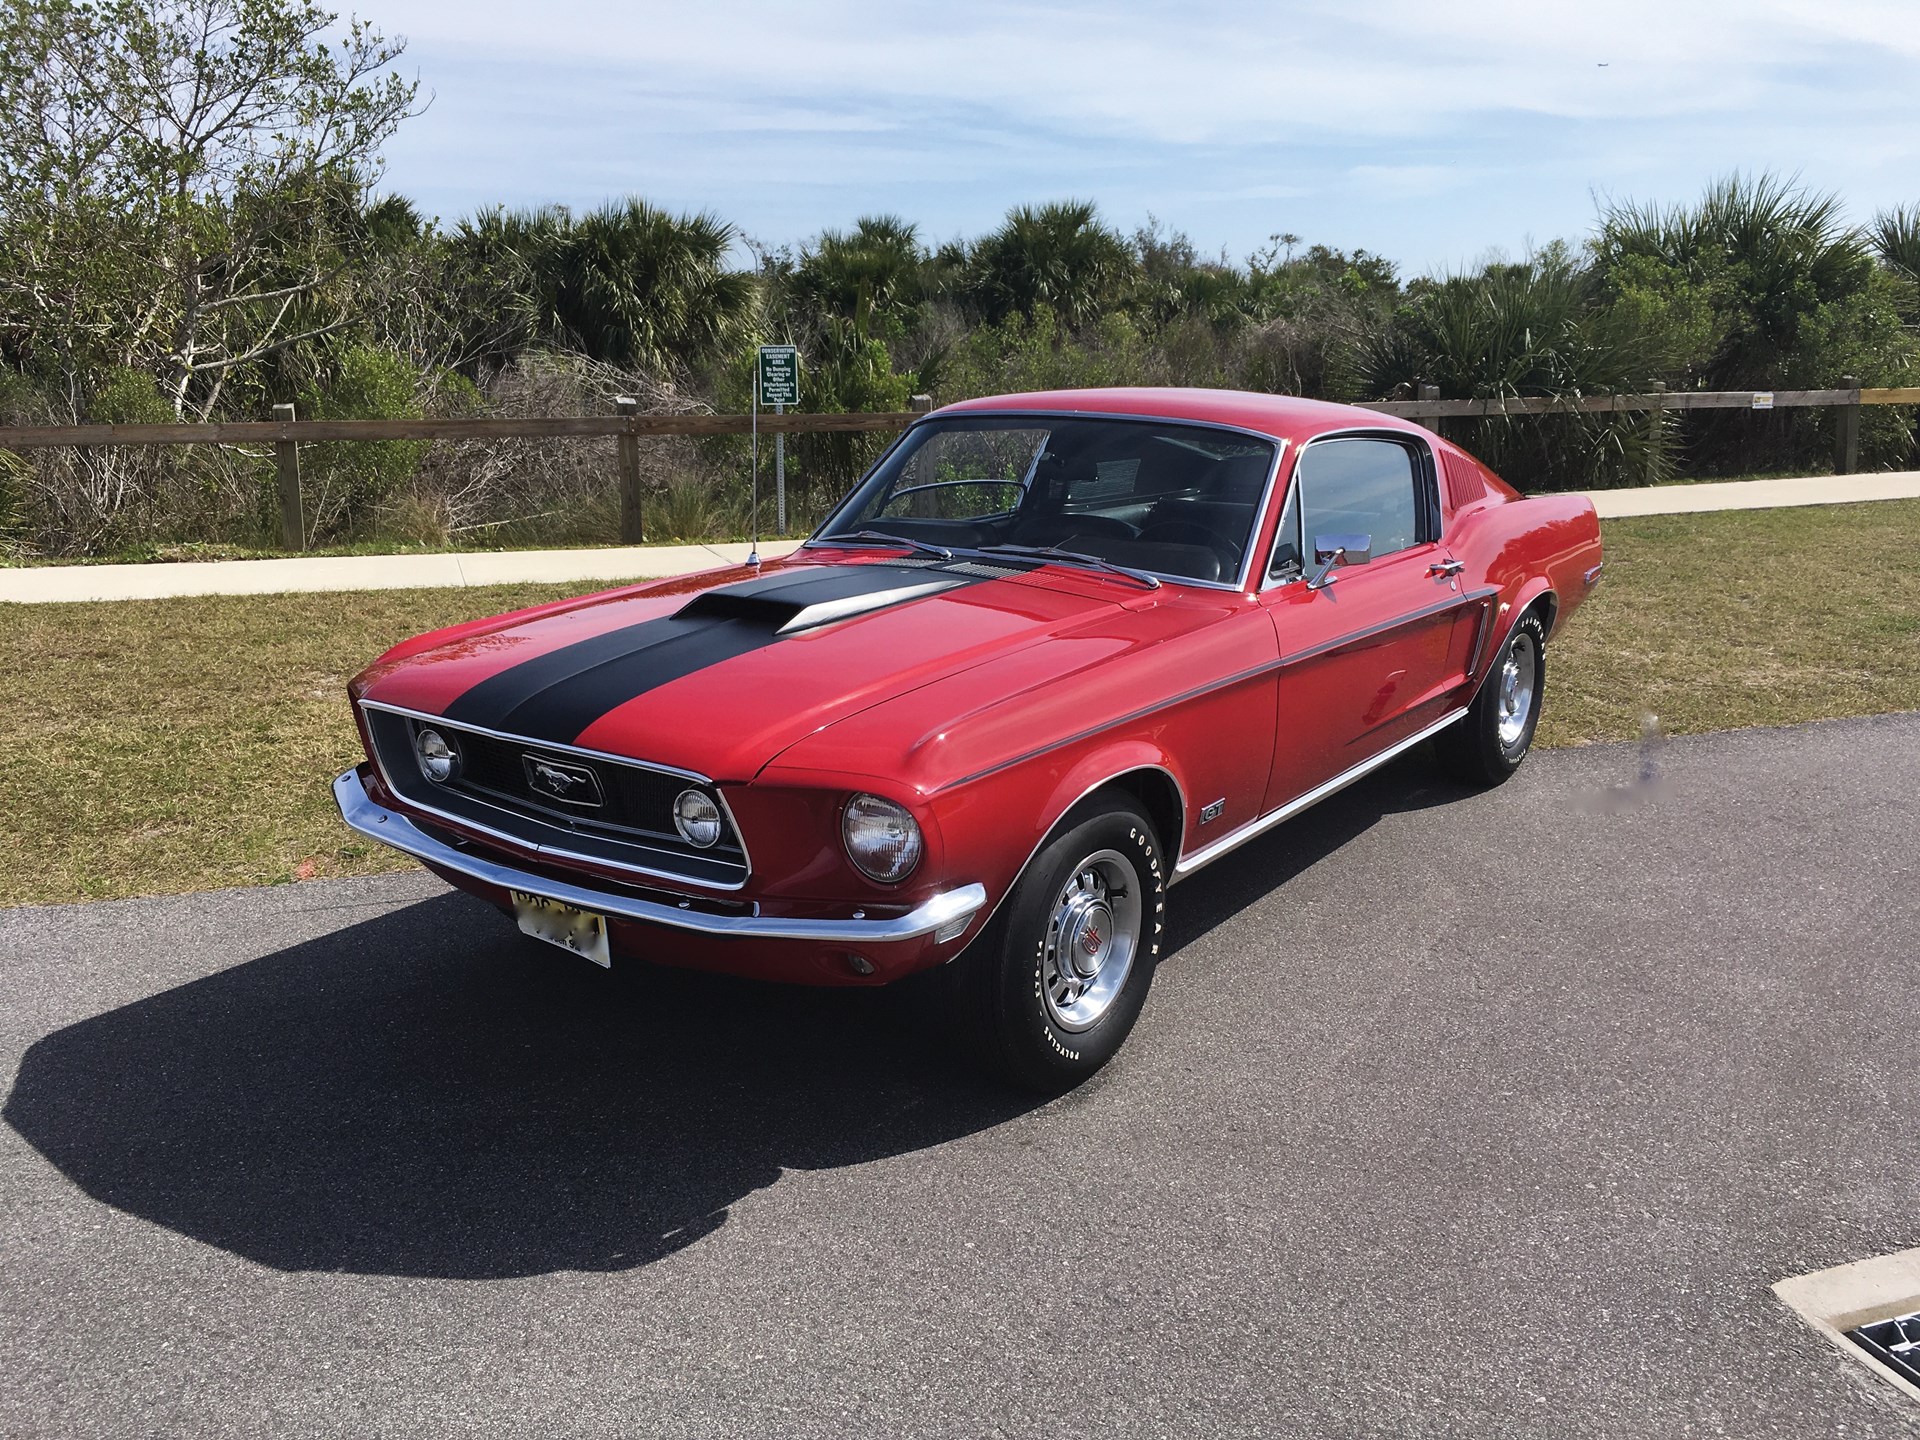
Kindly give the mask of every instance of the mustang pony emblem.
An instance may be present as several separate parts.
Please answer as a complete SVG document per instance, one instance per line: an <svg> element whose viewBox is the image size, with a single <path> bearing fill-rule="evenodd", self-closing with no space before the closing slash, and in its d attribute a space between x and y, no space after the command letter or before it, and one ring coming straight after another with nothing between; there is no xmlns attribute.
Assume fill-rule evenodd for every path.
<svg viewBox="0 0 1920 1440"><path fill-rule="evenodd" d="M536 794L568 804L595 807L604 803L597 777L591 769L529 754L523 757L527 783Z"/></svg>

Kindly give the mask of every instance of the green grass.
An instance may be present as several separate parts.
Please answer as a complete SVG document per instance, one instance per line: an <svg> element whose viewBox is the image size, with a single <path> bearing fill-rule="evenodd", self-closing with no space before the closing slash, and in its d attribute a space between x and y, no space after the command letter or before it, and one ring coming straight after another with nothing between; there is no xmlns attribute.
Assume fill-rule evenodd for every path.
<svg viewBox="0 0 1920 1440"><path fill-rule="evenodd" d="M13 843L0 852L0 905L122 896L380 871L411 863L344 830L333 809L328 781L358 755L342 689L351 672L388 645L416 631L586 588L524 587L189 599L80 605L0 606L0 716L0 816ZM1636 737L1645 711L1678 733L1920 708L1920 500L1829 507L1641 518L1607 523L1607 579L1552 644L1549 698L1539 740L1549 746Z"/></svg>
<svg viewBox="0 0 1920 1440"><path fill-rule="evenodd" d="M1550 647L1550 689L1539 737L1548 746L1632 737L1649 712L1672 734L1793 723L1840 716L1920 709L1920 501L1891 502L1622 519L1604 525L1608 564L1602 584Z"/></svg>

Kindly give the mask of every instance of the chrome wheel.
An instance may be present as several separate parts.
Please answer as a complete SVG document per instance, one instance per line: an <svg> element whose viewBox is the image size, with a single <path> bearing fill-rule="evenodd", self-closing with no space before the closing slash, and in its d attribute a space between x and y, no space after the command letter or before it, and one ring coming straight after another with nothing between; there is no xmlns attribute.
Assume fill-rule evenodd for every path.
<svg viewBox="0 0 1920 1440"><path fill-rule="evenodd" d="M1500 746L1510 755L1525 741L1535 701L1538 671L1538 654L1533 636L1522 629L1514 635L1506 650L1498 677L1496 729Z"/></svg>
<svg viewBox="0 0 1920 1440"><path fill-rule="evenodd" d="M1041 966L1041 994L1049 1018L1064 1031L1083 1032L1098 1023L1119 996L1134 965L1143 929L1142 887L1132 861L1116 850L1104 849L1081 861L1062 887L1052 908Z"/></svg>

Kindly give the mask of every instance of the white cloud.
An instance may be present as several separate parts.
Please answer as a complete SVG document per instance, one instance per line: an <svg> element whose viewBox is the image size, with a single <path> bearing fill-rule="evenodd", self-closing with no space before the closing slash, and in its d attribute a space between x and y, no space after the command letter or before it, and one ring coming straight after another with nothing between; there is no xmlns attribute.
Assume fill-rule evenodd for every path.
<svg viewBox="0 0 1920 1440"><path fill-rule="evenodd" d="M789 240L867 209L913 210L937 230L981 226L1017 200L1088 194L1131 219L1185 200L1239 244L1275 230L1280 205L1379 248L1382 225L1416 233L1391 207L1417 202L1428 210L1418 233L1452 250L1518 242L1502 210L1534 205L1533 228L1552 234L1584 221L1592 188L1676 198L1730 168L1799 170L1871 207L1908 181L1916 143L1911 0L1484 0L1187 4L1054 4L740 0L736 3L525 4L497 0L389 0L375 14L382 27L404 35L437 104L395 143L392 182L457 209L483 198L584 200L629 189L743 218L751 228Z"/></svg>

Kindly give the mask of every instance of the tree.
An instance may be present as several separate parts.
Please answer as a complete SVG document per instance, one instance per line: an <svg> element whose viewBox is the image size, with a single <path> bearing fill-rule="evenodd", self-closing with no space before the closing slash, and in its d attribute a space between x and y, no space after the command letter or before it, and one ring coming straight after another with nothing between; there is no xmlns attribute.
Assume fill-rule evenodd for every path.
<svg viewBox="0 0 1920 1440"><path fill-rule="evenodd" d="M1732 175L1711 185L1697 203L1670 206L1615 204L1604 209L1593 249L1599 268L1608 275L1630 268L1636 284L1671 294L1689 289L1704 290L1721 321L1716 344L1697 374L1674 378L1715 388L1837 384L1838 376L1818 373L1821 361L1808 348L1802 328L1827 306L1844 305L1866 290L1874 267L1863 235L1844 223L1838 198L1809 191L1796 183L1764 174L1753 178Z"/></svg>
<svg viewBox="0 0 1920 1440"><path fill-rule="evenodd" d="M921 271L925 258L915 226L895 216L862 217L851 232L825 231L804 252L785 282L786 300L791 309L862 325L863 329L889 338L904 334L922 297Z"/></svg>
<svg viewBox="0 0 1920 1440"><path fill-rule="evenodd" d="M563 229L542 278L550 287L551 314L560 332L591 358L665 378L681 376L720 357L747 334L755 299L751 275L723 268L735 236L734 227L705 212L677 217L636 197L589 212Z"/></svg>
<svg viewBox="0 0 1920 1440"><path fill-rule="evenodd" d="M356 20L329 39L336 16L305 0L0 0L0 309L22 364L52 372L77 414L94 375L115 366L153 373L176 415L210 414L235 371L350 323L349 283L365 196L379 173L381 147L413 109L418 87L390 71L404 48Z"/></svg>
<svg viewBox="0 0 1920 1440"><path fill-rule="evenodd" d="M1913 339L1900 324L1913 289L1898 272L1898 254L1882 251L1888 267L1876 266L1868 236L1845 223L1838 198L1764 173L1756 177L1731 176L1711 184L1698 202L1668 206L1617 204L1605 208L1591 249L1608 289L1619 301L1639 307L1645 320L1672 319L1660 329L1679 339L1692 327L1685 365L1653 371L1677 386L1716 389L1826 388L1851 374L1867 385L1905 385L1920 362ZM1763 418L1702 411L1685 417L1685 432L1709 469L1744 471L1812 464L1830 445L1830 418L1812 410L1779 410ZM1905 458L1911 442L1900 416L1870 416L1861 441L1869 464ZM1899 226L1885 227L1879 243L1897 240Z"/></svg>
<svg viewBox="0 0 1920 1440"><path fill-rule="evenodd" d="M1092 322L1121 302L1135 277L1134 257L1123 237L1100 221L1093 202L1063 201L1036 207L1015 207L1000 228L975 243L968 257L970 298L987 320L996 323L1013 314L1030 316L1043 305L1075 328Z"/></svg>

